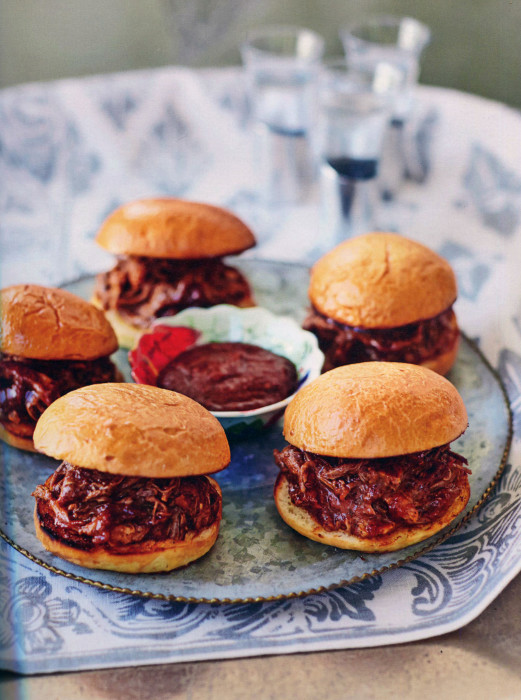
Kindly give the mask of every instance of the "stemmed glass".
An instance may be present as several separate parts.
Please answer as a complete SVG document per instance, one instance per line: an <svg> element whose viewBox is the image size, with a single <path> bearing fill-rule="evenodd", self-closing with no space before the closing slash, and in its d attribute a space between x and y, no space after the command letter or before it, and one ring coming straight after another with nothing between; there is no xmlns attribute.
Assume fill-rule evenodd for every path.
<svg viewBox="0 0 521 700"><path fill-rule="evenodd" d="M291 26L262 27L251 32L242 46L241 51L247 79L253 114L256 151L256 161L262 198L269 203L293 203L303 200L314 177L314 168L310 137L316 114L316 98L318 71L324 50L324 39L312 30Z"/></svg>
<svg viewBox="0 0 521 700"><path fill-rule="evenodd" d="M414 90L418 81L421 55L431 38L431 31L426 25L411 17L380 16L344 28L340 33L347 59L352 66L369 68L383 61L392 64L400 75L401 89L397 91L392 111L390 126L386 133L382 158L380 179L382 191L390 198L395 194L404 175L403 134L414 104Z"/></svg>
<svg viewBox="0 0 521 700"><path fill-rule="evenodd" d="M319 101L319 114L317 130L317 146L319 157L322 241L327 247L331 247L345 238L374 228L378 196L376 184L384 134L396 95L401 87L401 77L394 65L384 62L377 63L367 67L353 67L342 58L325 64L320 80Z"/></svg>

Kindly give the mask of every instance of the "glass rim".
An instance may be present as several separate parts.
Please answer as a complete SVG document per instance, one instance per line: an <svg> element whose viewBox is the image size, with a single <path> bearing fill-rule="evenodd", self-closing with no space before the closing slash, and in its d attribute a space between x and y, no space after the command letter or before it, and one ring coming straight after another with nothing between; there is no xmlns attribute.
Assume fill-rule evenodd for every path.
<svg viewBox="0 0 521 700"><path fill-rule="evenodd" d="M340 36L342 40L349 40L362 46L383 46L388 48L395 46L398 50L414 53L416 49L406 48L396 45L396 41L377 41L357 35L357 32L365 29L369 30L378 28L399 30L404 21L417 28L422 39L420 43L422 48L430 42L432 35L430 27L422 21L407 15L400 15L385 14L371 16L364 20L352 22L342 27L339 32Z"/></svg>
<svg viewBox="0 0 521 700"><path fill-rule="evenodd" d="M311 29L297 25L285 24L278 24L274 25L265 25L248 31L244 40L240 46L244 58L245 53L259 58L278 60L285 59L312 63L321 59L325 49L325 39L317 32ZM256 42L279 38L295 39L295 43L299 36L306 37L314 42L314 51L309 55L299 55L295 52L289 52L273 50L263 46L259 46Z"/></svg>
<svg viewBox="0 0 521 700"><path fill-rule="evenodd" d="M328 58L322 63L319 75L319 85L322 93L341 88L352 93L396 96L396 94L403 91L402 79L395 66L391 61L383 60L375 64L367 65L352 64L347 57L339 57Z"/></svg>

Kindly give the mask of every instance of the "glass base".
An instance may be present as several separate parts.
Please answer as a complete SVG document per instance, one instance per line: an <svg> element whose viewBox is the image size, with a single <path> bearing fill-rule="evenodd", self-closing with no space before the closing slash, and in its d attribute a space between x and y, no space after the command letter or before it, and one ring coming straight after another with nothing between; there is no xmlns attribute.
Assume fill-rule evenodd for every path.
<svg viewBox="0 0 521 700"><path fill-rule="evenodd" d="M376 225L375 220L378 198L376 172L376 168L372 171L375 176L362 178L347 177L341 174L327 162L320 167L320 217L321 239L324 248L331 248L348 238L374 230Z"/></svg>

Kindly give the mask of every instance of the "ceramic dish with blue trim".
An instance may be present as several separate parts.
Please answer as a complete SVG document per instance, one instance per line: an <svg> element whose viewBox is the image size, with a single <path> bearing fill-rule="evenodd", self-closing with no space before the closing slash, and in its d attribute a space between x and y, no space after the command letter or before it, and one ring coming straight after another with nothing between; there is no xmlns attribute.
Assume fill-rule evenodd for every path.
<svg viewBox="0 0 521 700"><path fill-rule="evenodd" d="M164 326L188 328L197 332L197 344L216 342L240 342L255 345L287 358L296 366L298 377L297 391L305 385L320 375L324 357L318 346L316 337L308 331L303 330L295 320L288 316L279 316L262 307L240 308L225 304L207 308L190 308L182 311L174 316L158 319L151 332ZM244 411L212 411L222 424L229 437L242 437L274 424L280 418L295 392L281 401L260 408Z"/></svg>

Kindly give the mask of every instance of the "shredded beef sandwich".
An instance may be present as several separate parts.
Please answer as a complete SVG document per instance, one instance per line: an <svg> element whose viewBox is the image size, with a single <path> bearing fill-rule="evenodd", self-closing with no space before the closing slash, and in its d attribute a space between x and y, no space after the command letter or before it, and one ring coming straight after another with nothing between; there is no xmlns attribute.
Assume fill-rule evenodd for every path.
<svg viewBox="0 0 521 700"><path fill-rule="evenodd" d="M81 566L133 573L167 571L187 564L205 554L217 540L222 513L222 496L217 482L208 475L225 468L230 460L230 451L224 431L217 419L201 406L187 397L170 391L146 385L105 383L81 388L62 397L52 404L39 419L34 435L35 445L39 451L63 461L49 478L34 489L36 534L47 549L58 556Z"/></svg>
<svg viewBox="0 0 521 700"><path fill-rule="evenodd" d="M311 539L343 548L372 552L397 550L430 537L451 522L466 506L470 493L467 460L451 449L450 442L459 437L467 427L467 414L461 396L450 382L427 368L406 363L368 362L337 368L326 373L299 392L287 408L284 421L284 434L290 445L275 453L275 460L280 472L275 488L275 500L281 516L290 526Z"/></svg>
<svg viewBox="0 0 521 700"><path fill-rule="evenodd" d="M132 347L139 334L158 318L174 315L187 307L209 307L223 303L251 307L253 301L249 284L241 272L223 261L224 256L240 253L255 244L254 236L248 227L230 212L214 206L170 198L142 200L131 202L114 211L103 224L96 239L100 246L119 257L115 267L97 277L94 302L105 310L115 328L121 345Z"/></svg>
<svg viewBox="0 0 521 700"><path fill-rule="evenodd" d="M456 278L448 262L426 247L397 234L385 233L371 233L348 240L336 247L317 262L312 271L309 292L312 307L304 323L304 328L314 333L325 356L324 371L347 364L370 361L406 362L425 366L441 374L447 374L456 359L460 335L453 307L457 294Z"/></svg>
<svg viewBox="0 0 521 700"><path fill-rule="evenodd" d="M37 421L45 409L59 397L77 388L91 384L118 381L121 376L109 355L117 349L117 340L114 332L101 310L67 291L34 285L15 285L0 291L0 311L2 328L0 342L0 437L15 447L33 450L32 436Z"/></svg>

